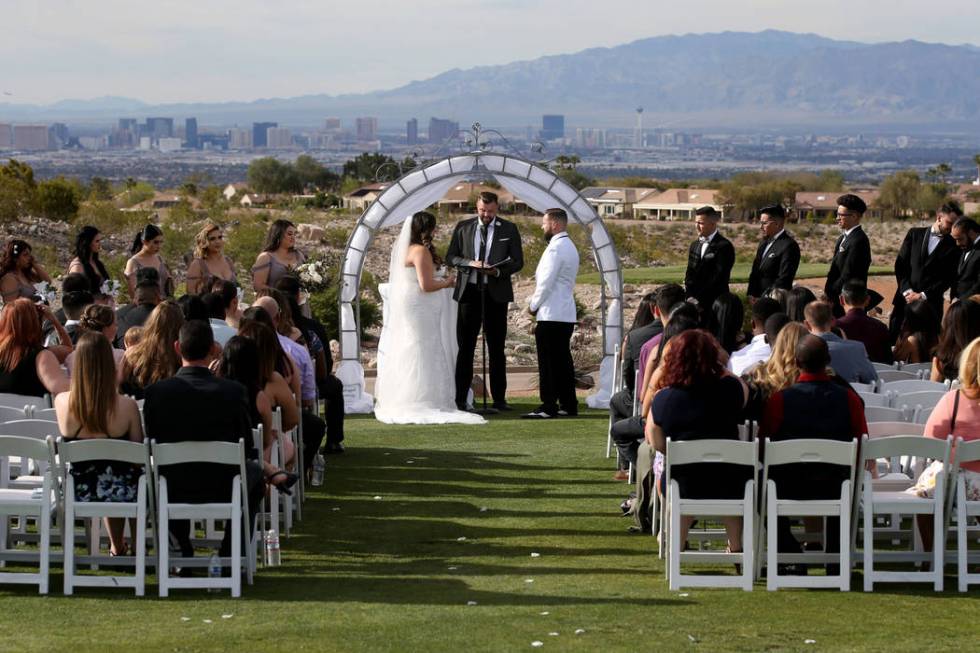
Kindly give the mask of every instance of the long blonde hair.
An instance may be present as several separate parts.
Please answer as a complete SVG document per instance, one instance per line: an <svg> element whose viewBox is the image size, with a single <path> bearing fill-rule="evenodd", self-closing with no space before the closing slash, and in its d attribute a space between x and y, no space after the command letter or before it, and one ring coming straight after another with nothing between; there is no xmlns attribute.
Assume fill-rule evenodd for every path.
<svg viewBox="0 0 980 653"><path fill-rule="evenodd" d="M796 348L800 338L809 333L804 325L798 322L789 322L781 329L772 348L772 352L769 359L752 370L750 379L763 393L767 397L792 385L798 378L800 371L796 361Z"/></svg>
<svg viewBox="0 0 980 653"><path fill-rule="evenodd" d="M196 249L195 253L198 258L205 259L207 256L207 252L209 245L208 238L208 234L216 230L222 231L222 227L216 223L210 220L205 222L203 228L195 235L196 245Z"/></svg>
<svg viewBox="0 0 980 653"><path fill-rule="evenodd" d="M172 377L181 366L181 361L173 345L178 339L180 329L184 321L181 309L175 302L169 300L161 303L155 308L144 325L140 341L131 348L126 350L125 361L129 376L144 388L155 382Z"/></svg>
<svg viewBox="0 0 980 653"><path fill-rule="evenodd" d="M959 381L962 392L968 397L972 399L976 399L980 398L980 338L976 338L969 343L964 349L959 360Z"/></svg>
<svg viewBox="0 0 980 653"><path fill-rule="evenodd" d="M74 367L69 391L68 408L69 415L77 419L82 428L92 433L108 435L109 423L116 406L117 387L116 382L116 369L111 345L108 340L101 332L89 331L80 335L74 351Z"/></svg>

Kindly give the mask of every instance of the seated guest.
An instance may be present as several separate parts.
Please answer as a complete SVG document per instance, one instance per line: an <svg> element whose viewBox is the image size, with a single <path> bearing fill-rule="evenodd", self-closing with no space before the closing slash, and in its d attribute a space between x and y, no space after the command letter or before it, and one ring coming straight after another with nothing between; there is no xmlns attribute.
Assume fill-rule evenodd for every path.
<svg viewBox="0 0 980 653"><path fill-rule="evenodd" d="M285 275L276 282L275 286L283 295L289 307L294 324L300 330L309 346L311 352L315 352L317 365L316 380L319 396L325 400L326 442L324 449L327 453L343 453L345 410L344 406L343 383L333 373L333 359L330 352L326 329L316 318L304 316L299 303L301 284L295 275ZM323 345L318 347L317 341Z"/></svg>
<svg viewBox="0 0 980 653"><path fill-rule="evenodd" d="M796 359L796 347L801 337L808 333L804 325L797 322L790 322L777 329L782 313L777 313L767 321L767 337L772 343L772 353L769 359L748 371L743 377L750 389L750 394L745 413L747 418L759 421L766 401L775 393L788 387L795 382L800 372Z"/></svg>
<svg viewBox="0 0 980 653"><path fill-rule="evenodd" d="M184 294L177 301L183 315L185 322L195 320L206 322L210 320L208 310L201 297L196 295Z"/></svg>
<svg viewBox="0 0 980 653"><path fill-rule="evenodd" d="M110 307L99 304L93 304L86 307L78 323L80 335L89 332L100 333L108 339L110 343L114 341L117 329L115 312ZM125 351L121 349L111 348L116 368L121 371ZM65 363L69 377L72 377L77 351L74 351L67 356Z"/></svg>
<svg viewBox="0 0 980 653"><path fill-rule="evenodd" d="M94 297L88 290L65 293L62 298L62 307L66 319L64 323L65 330L68 334L72 344L75 344L80 333L79 322L83 312L87 307L94 304ZM56 344L57 338L57 333L51 333L48 337L46 344Z"/></svg>
<svg viewBox="0 0 980 653"><path fill-rule="evenodd" d="M32 249L28 242L18 239L13 239L7 242L3 254L0 258L0 294L4 303L8 303L18 298L36 299L38 295L35 284L44 281L53 287L53 282L50 276L33 256Z"/></svg>
<svg viewBox="0 0 980 653"><path fill-rule="evenodd" d="M243 313L238 335L255 338L252 330L254 325L264 326L271 332L273 348L275 353L274 364L275 371L281 375L288 386L293 397L291 401L295 402L302 394L301 375L297 365L281 344L279 335L276 331L274 323L266 310L256 306L252 306ZM262 355L262 345L260 341L260 355Z"/></svg>
<svg viewBox="0 0 980 653"><path fill-rule="evenodd" d="M107 337L95 330L87 330L79 338L76 349L71 354L76 372L72 378L69 391L56 396L54 404L60 432L65 435L65 441L96 439L127 440L133 442L143 442L143 435L139 411L135 400L117 393L116 366L110 341ZM87 461L73 465L71 469L76 501L136 502L138 478L145 471L130 464L106 461ZM110 541L110 552L112 556L129 554L124 535L124 520L120 518L105 518ZM113 311L105 306L94 305L90 308L104 309L112 317ZM130 530L135 534L135 523Z"/></svg>
<svg viewBox="0 0 980 653"><path fill-rule="evenodd" d="M7 393L40 397L49 394L53 397L68 390L69 384L68 379L61 369L61 362L72 350L70 339L64 328L54 317L49 307L43 304L35 304L31 299L17 298L6 303L0 313L0 393ZM45 348L42 343L41 319L47 319L54 325L62 344Z"/></svg>
<svg viewBox="0 0 980 653"><path fill-rule="evenodd" d="M832 368L837 375L849 382L871 383L878 380L878 375L867 355L864 344L858 341L844 340L830 331L833 325L832 309L829 303L816 301L807 305L805 309L805 324L810 333L819 337L828 343Z"/></svg>
<svg viewBox="0 0 980 653"><path fill-rule="evenodd" d="M904 363L918 363L931 361L939 340L940 328L940 320L932 305L925 300L916 300L907 304L899 330L899 335L894 350L895 359Z"/></svg>
<svg viewBox="0 0 980 653"><path fill-rule="evenodd" d="M941 334L935 355L932 360L931 380L939 382L958 379L959 373L959 359L962 352L971 341L980 336L980 303L968 300L951 304L943 320Z"/></svg>
<svg viewBox="0 0 980 653"><path fill-rule="evenodd" d="M817 299L813 291L807 287L796 285L787 293L785 311L791 321L803 323L805 319L804 311L806 306Z"/></svg>
<svg viewBox="0 0 980 653"><path fill-rule="evenodd" d="M683 287L678 284L667 284L658 289L655 310L655 317L665 326L672 311L686 303L685 298L686 293ZM641 399L646 392L652 371L649 363L651 356L656 350L662 337L662 332L655 335L640 347L638 371L642 371L642 382L636 391L640 393ZM698 320L698 314L696 310L692 314L694 319Z"/></svg>
<svg viewBox="0 0 980 653"><path fill-rule="evenodd" d="M656 391L645 433L647 443L661 453L666 453L666 440L685 441L704 439L738 439L738 426L747 397L747 389L744 383L725 369L722 350L715 339L706 331L695 329L679 334L668 343L663 355L662 372L656 382ZM745 467L720 463L699 463L672 467L672 480L677 480L681 497L693 499L739 499L743 497L746 483L751 477L751 470ZM741 552L742 528L741 518L724 517L730 552ZM671 534L684 542L694 518L684 517L681 521L681 533ZM666 491L662 477L660 492Z"/></svg>
<svg viewBox="0 0 980 653"><path fill-rule="evenodd" d="M223 348L237 332L236 329L231 327L225 320L226 310L226 306L223 296L219 293L210 292L200 296L208 312L210 324L216 340Z"/></svg>
<svg viewBox="0 0 980 653"><path fill-rule="evenodd" d="M787 307L787 303L791 289L773 287L764 295L775 300L780 306L780 311L786 314Z"/></svg>
<svg viewBox="0 0 980 653"><path fill-rule="evenodd" d="M175 302L168 300L158 305L153 311L143 328L143 332L138 344L126 350L121 373L120 391L139 399L144 398L144 389L155 383L172 377L180 367L180 359L173 345L177 338L184 321L180 308Z"/></svg>
<svg viewBox="0 0 980 653"><path fill-rule="evenodd" d="M180 351L181 366L174 376L154 383L146 388L144 410L147 437L161 444L190 441L218 441L235 443L244 439L246 454L246 470L247 504L252 523L264 492L263 477L264 471L253 443L250 404L246 389L239 382L219 378L210 372L209 366L218 352L209 324L192 319L181 326L176 348ZM175 502L201 503L229 501L232 481L239 472L238 468L225 465L217 467L207 463L189 463L162 469L168 484L169 499ZM188 521L170 521L170 531L177 541L183 557L193 556ZM297 478L287 473L277 470L265 477L266 481L288 490ZM230 554L232 530L227 524L219 553L222 557ZM166 302L161 306L170 306L179 311L174 303Z"/></svg>
<svg viewBox="0 0 980 653"><path fill-rule="evenodd" d="M859 440L868 431L862 400L849 386L831 379L826 370L832 359L827 341L813 335L804 335L798 340L795 355L800 374L796 383L775 393L766 403L758 437L778 441L813 438L843 441ZM792 463L770 468L770 479L776 482L779 499L814 500L840 498L841 483L850 477L850 467L818 463ZM792 534L789 517L779 517L778 522L778 550L782 553L799 553L803 550ZM827 518L826 552L839 552L839 518Z"/></svg>
<svg viewBox="0 0 980 653"><path fill-rule="evenodd" d="M75 273L68 273L61 281L61 290L62 298L71 293L79 291L91 292L89 281L84 275ZM54 333L54 326L46 320L42 326L45 341L48 341ZM63 306L54 311L54 315L58 322L64 325L68 319L65 314Z"/></svg>
<svg viewBox="0 0 980 653"><path fill-rule="evenodd" d="M747 346L733 353L728 362L728 369L738 376L758 364L768 359L771 353L771 348L766 339L765 325L769 317L779 312L779 305L775 300L763 297L755 301L751 309L753 338Z"/></svg>
<svg viewBox="0 0 980 653"><path fill-rule="evenodd" d="M234 329L238 329L240 320L242 316L242 312L239 305L238 287L234 283L223 280L216 280L212 287L212 292L220 294L226 307L225 318L225 322Z"/></svg>
<svg viewBox="0 0 980 653"><path fill-rule="evenodd" d="M273 409L280 408L282 412L282 427L288 431L295 427L299 422L299 409L296 400L299 390L297 373L291 375L297 379L296 395L292 390L284 375L278 370L283 369L288 376L293 366L279 344L277 336L270 326L255 320L244 319L239 334L253 341L257 348L257 362L259 366L259 380L265 393L272 403ZM263 309L253 309L263 314Z"/></svg>
<svg viewBox="0 0 980 653"><path fill-rule="evenodd" d="M666 344L669 339L666 330L652 339L641 349L641 358L645 355L644 380L642 386L641 407L641 415L648 415L655 391L655 375L662 361ZM700 310L691 301L682 301L673 307L668 314L666 324L683 320L687 323L687 329L701 327ZM679 333L680 327L676 323L672 333ZM727 364L727 352L725 355Z"/></svg>
<svg viewBox="0 0 980 653"><path fill-rule="evenodd" d="M152 268L142 268L137 272L136 291L132 298L132 303L120 307L117 311L118 326L115 347L121 347L126 334L130 328L144 325L152 312L161 301L158 272Z"/></svg>
<svg viewBox="0 0 980 653"><path fill-rule="evenodd" d="M138 344L142 337L143 331L143 326L136 326L130 328L126 333L124 340L124 348L128 350Z"/></svg>
<svg viewBox="0 0 980 653"><path fill-rule="evenodd" d="M891 346L892 340L887 326L882 322L867 315L866 308L869 302L867 285L859 281L849 281L844 284L839 300L846 314L836 320L836 324L848 340L857 341L864 344L869 360L890 365L893 361Z"/></svg>
<svg viewBox="0 0 980 653"><path fill-rule="evenodd" d="M716 338L727 353L731 354L745 346L747 341L746 334L743 328L744 316L744 308L741 298L733 293L727 292L719 296L713 303L710 310L706 315L708 323L708 329Z"/></svg>
<svg viewBox="0 0 980 653"><path fill-rule="evenodd" d="M236 336L230 339L222 352L221 359L218 369L218 376L222 378L237 381L245 387L249 401L249 412L253 428L263 427L264 447L263 459L268 463L271 459L272 446L279 434L273 429L273 405L271 399L263 390L264 382L260 375L260 370L258 348L254 341L243 336ZM295 455L294 446L291 439L285 438L282 455L286 467L292 469Z"/></svg>

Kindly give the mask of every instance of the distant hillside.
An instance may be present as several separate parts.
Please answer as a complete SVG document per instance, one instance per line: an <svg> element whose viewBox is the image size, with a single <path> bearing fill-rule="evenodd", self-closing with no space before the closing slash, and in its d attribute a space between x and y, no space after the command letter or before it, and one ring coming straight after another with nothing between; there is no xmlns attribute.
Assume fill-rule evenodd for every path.
<svg viewBox="0 0 980 653"><path fill-rule="evenodd" d="M47 107L26 107L0 104L0 118L114 118L124 106L141 115L195 115L201 122L226 124L267 118L294 125L318 125L327 114L349 119L359 115L373 115L389 126L415 115L424 123L429 116L451 117L465 123L477 119L493 125L539 124L541 113L564 113L571 124L630 127L635 106L644 106L646 126L751 128L767 125L797 126L900 125L934 126L980 124L980 47L930 44L913 41L873 44L837 41L810 34L765 31L758 33L731 33L654 37L618 46L507 64L450 71L388 91L344 96L316 95L242 103L149 105L120 98L105 98L108 102L63 102Z"/></svg>

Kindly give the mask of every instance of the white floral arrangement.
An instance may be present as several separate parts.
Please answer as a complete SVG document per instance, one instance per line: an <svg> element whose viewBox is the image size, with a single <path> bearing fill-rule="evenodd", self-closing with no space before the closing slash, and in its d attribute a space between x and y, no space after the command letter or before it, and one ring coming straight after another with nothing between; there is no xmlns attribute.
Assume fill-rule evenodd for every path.
<svg viewBox="0 0 980 653"><path fill-rule="evenodd" d="M56 290L45 281L41 281L33 285L39 297L49 305L54 302L56 295Z"/></svg>
<svg viewBox="0 0 980 653"><path fill-rule="evenodd" d="M325 289L328 285L329 271L327 264L321 260L312 260L299 265L296 269L302 289L308 293L314 293Z"/></svg>
<svg viewBox="0 0 980 653"><path fill-rule="evenodd" d="M100 294L111 297L115 301L117 298L122 284L117 280L105 280L99 290Z"/></svg>

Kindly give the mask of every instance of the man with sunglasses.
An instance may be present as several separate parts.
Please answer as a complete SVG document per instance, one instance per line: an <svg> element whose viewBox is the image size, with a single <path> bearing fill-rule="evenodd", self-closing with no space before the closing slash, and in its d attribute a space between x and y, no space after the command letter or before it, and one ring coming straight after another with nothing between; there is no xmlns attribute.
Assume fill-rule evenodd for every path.
<svg viewBox="0 0 980 653"><path fill-rule="evenodd" d="M828 299L833 306L834 317L842 317L844 313L843 307L837 300L841 294L844 284L851 281L857 281L866 285L871 261L871 253L870 242L860 225L861 220L867 209L866 203L855 194L845 194L837 198L836 222L843 232L836 242L824 289Z"/></svg>
<svg viewBox="0 0 980 653"><path fill-rule="evenodd" d="M760 209L760 226L763 238L758 247L750 274L747 293L751 302L766 295L775 288L791 289L800 263L800 247L790 233L785 230L785 210L780 204Z"/></svg>

